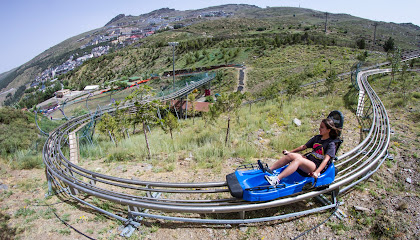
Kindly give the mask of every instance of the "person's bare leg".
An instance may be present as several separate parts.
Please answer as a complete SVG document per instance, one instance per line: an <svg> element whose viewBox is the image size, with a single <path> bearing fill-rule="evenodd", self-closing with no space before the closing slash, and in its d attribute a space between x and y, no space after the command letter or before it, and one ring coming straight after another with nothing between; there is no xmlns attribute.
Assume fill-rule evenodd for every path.
<svg viewBox="0 0 420 240"><path fill-rule="evenodd" d="M316 170L316 164L311 161L301 156L297 158L290 162L290 164L277 176L279 180L288 176L292 174L299 168L308 173L312 172Z"/></svg>
<svg viewBox="0 0 420 240"><path fill-rule="evenodd" d="M300 154L296 153L289 153L281 158L273 164L270 168L272 170L274 170L282 167L288 164L293 161L293 160L297 158L302 157Z"/></svg>

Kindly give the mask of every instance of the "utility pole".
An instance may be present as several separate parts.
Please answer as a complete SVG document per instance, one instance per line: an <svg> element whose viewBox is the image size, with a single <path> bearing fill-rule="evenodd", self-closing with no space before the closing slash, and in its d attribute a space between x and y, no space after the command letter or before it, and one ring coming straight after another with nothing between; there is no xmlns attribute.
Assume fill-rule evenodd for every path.
<svg viewBox="0 0 420 240"><path fill-rule="evenodd" d="M180 43L176 42L168 42L169 46L172 46L173 48L173 91L174 91L175 75L175 46L176 46Z"/></svg>
<svg viewBox="0 0 420 240"><path fill-rule="evenodd" d="M327 33L327 24L328 16L328 12L325 12L325 31L324 29L325 33Z"/></svg>
<svg viewBox="0 0 420 240"><path fill-rule="evenodd" d="M374 28L374 37L373 42L375 46L376 44L376 32L378 23L376 22L373 24Z"/></svg>

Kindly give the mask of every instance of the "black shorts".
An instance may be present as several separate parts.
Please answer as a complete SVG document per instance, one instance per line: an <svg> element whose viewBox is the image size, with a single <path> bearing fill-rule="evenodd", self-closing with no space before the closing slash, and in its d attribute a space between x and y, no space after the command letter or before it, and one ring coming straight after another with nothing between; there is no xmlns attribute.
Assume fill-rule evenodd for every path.
<svg viewBox="0 0 420 240"><path fill-rule="evenodd" d="M321 165L322 161L312 156L314 155L308 154L304 156L306 157L304 158L306 158L311 161L315 163L317 169L320 165Z"/></svg>

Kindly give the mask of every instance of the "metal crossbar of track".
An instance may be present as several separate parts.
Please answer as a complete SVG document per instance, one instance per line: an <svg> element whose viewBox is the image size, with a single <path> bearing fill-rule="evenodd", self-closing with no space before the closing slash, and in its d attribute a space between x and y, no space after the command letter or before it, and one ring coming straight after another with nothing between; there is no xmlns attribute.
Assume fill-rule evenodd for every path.
<svg viewBox="0 0 420 240"><path fill-rule="evenodd" d="M109 216L124 221L135 221L142 217L160 218L170 220L203 223L232 224L257 222L278 220L287 217L296 216L335 207L339 204L335 197L329 205L290 214L244 219L245 212L253 211L287 205L326 194L342 194L374 173L387 157L387 150L390 139L390 128L389 119L385 108L378 96L366 80L368 76L390 72L389 68L376 70L361 71L358 75L359 88L364 90L371 105L370 109L362 112L362 116L370 114L372 116L366 119L370 127L363 140L359 145L338 157L335 163L338 172L335 180L327 189L304 192L287 197L266 202L256 202L252 203L229 197L226 181L193 183L157 182L142 180L137 180L115 177L87 170L70 162L63 154L62 149L68 147L66 141L69 133L82 124L92 120L92 116L88 114L73 119L62 125L50 134L43 148L43 160L46 166L47 178L58 191L63 191L81 203ZM115 214L78 197L81 192L107 201L111 201L127 207L127 218L120 217ZM176 92L158 99L167 100L185 95L197 87L210 81L213 77L209 77ZM216 215L224 213L239 213L239 219L218 219ZM215 219L205 219L198 217L190 217L194 214L216 214ZM187 213L185 217L171 216L170 213ZM145 213L143 209L155 210L155 213ZM162 193L161 197L157 198L150 193ZM105 109L101 113L112 112L116 109ZM162 210L170 214L161 214ZM101 116L95 114L95 119ZM131 108L131 104L124 107Z"/></svg>

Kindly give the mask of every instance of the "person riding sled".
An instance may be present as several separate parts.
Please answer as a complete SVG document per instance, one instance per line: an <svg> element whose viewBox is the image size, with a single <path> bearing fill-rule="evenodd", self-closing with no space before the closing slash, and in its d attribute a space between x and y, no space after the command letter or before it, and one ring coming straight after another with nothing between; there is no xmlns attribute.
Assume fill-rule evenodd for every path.
<svg viewBox="0 0 420 240"><path fill-rule="evenodd" d="M304 145L302 145L290 151L284 150L283 151L284 156L274 163L270 168L271 171L282 167L288 164L288 165L279 175L264 175L265 179L273 186L280 184L280 180L290 175L299 169L303 171L314 178L318 178L321 173L327 168L329 163L335 157L336 147L334 140L337 139L340 134L341 129L335 127L333 120L328 118L321 121L319 129L319 134L313 137ZM298 153L308 148L312 148L313 149L311 153L304 155Z"/></svg>

